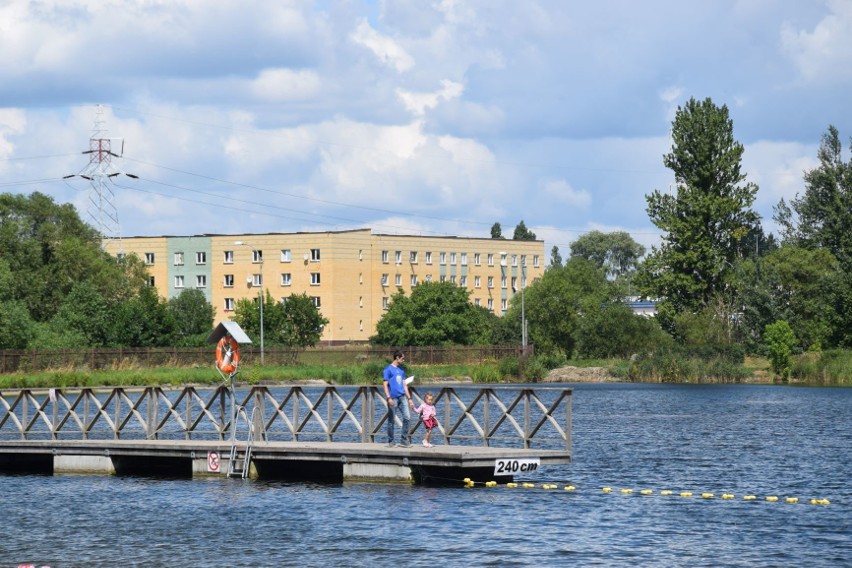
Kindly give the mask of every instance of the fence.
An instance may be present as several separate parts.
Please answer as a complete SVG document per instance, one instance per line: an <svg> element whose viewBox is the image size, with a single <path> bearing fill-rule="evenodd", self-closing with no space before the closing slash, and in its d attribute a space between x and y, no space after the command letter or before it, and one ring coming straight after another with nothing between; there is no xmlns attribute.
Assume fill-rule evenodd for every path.
<svg viewBox="0 0 852 568"><path fill-rule="evenodd" d="M208 348L106 348L43 350L0 350L0 373L44 371L54 369L118 369L136 366L144 367L210 365L214 356L212 346ZM295 360L308 364L341 365L391 360L394 348L378 348L367 346L346 346L338 347L319 347L301 351L273 347L264 349L264 364L269 365L286 365ZM414 346L401 348L406 354L407 361L412 364L469 364L522 356L524 352L522 345L504 346ZM244 361L251 361L256 364L261 360L258 346L244 346L241 350ZM527 356L533 353L533 346L527 346Z"/></svg>
<svg viewBox="0 0 852 568"><path fill-rule="evenodd" d="M131 390L122 388L102 389L28 390L0 393L0 440L69 440L109 439L152 440L228 440L234 408L229 389L222 386L216 389L197 389L191 386L169 392L159 387ZM446 387L433 389L439 424L432 437L447 444L532 448L571 450L571 412L572 390L560 387ZM381 388L373 386L351 387L283 387L278 389L260 386L236 392L236 402L252 415L256 408L258 438L270 441L334 441L366 443L384 441L387 424L387 403ZM411 429L416 432L422 425L414 414ZM422 400L416 388L412 389L416 400Z"/></svg>

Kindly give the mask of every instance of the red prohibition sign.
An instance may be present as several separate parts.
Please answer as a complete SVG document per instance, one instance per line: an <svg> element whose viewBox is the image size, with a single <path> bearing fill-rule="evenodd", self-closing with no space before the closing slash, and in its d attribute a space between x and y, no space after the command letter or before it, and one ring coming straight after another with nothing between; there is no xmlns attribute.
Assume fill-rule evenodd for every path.
<svg viewBox="0 0 852 568"><path fill-rule="evenodd" d="M207 463L209 472L218 472L220 465L220 454L216 451L212 451L208 453Z"/></svg>

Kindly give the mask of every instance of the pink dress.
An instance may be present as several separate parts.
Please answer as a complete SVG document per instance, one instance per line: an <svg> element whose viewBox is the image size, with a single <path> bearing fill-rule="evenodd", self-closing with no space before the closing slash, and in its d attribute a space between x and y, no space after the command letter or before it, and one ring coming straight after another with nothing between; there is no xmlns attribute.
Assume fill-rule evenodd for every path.
<svg viewBox="0 0 852 568"><path fill-rule="evenodd" d="M424 403L414 409L415 413L421 414L421 419L425 427L430 430L436 426L437 426L436 409L434 405L431 405L424 402Z"/></svg>

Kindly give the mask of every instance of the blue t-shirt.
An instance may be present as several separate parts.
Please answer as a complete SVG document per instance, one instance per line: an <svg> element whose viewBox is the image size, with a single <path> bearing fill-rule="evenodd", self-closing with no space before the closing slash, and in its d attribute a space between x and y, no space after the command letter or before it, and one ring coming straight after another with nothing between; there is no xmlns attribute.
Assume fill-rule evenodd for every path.
<svg viewBox="0 0 852 568"><path fill-rule="evenodd" d="M396 398L405 395L405 390L404 386L405 374L404 370L399 367L390 364L384 369L383 380L388 383L389 393L392 398Z"/></svg>

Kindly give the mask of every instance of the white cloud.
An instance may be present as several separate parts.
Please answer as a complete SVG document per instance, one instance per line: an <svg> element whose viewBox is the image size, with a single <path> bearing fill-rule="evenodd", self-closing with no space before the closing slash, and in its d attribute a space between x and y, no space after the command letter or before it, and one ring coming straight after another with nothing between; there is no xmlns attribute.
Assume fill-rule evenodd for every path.
<svg viewBox="0 0 852 568"><path fill-rule="evenodd" d="M397 94L403 102L407 109L417 116L421 116L425 114L426 110L435 108L441 101L446 101L458 98L463 94L464 88L463 84L454 82L449 80L441 80L442 89L429 93L420 93L408 92L401 89L397 89Z"/></svg>
<svg viewBox="0 0 852 568"><path fill-rule="evenodd" d="M831 0L826 3L829 11L811 30L797 29L792 23L785 23L782 29L781 38L785 50L793 60L803 77L812 81L832 82L845 81L852 77L852 3L847 0Z"/></svg>
<svg viewBox="0 0 852 568"><path fill-rule="evenodd" d="M584 208L591 204L592 198L588 191L584 190L575 190L568 182L562 179L556 180L549 180L543 183L543 189L545 193L556 201L572 207L579 207Z"/></svg>
<svg viewBox="0 0 852 568"><path fill-rule="evenodd" d="M368 49L378 58L380 62L393 68L400 73L410 70L415 64L414 58L402 47L397 42L390 38L380 34L370 26L365 18L358 25L351 37L358 44L362 45Z"/></svg>
<svg viewBox="0 0 852 568"><path fill-rule="evenodd" d="M252 83L250 87L255 96L262 100L274 102L282 102L306 100L317 95L321 88L321 81L316 72L309 70L294 70L283 68L276 69L264 69Z"/></svg>
<svg viewBox="0 0 852 568"><path fill-rule="evenodd" d="M9 141L8 136L23 133L26 126L26 116L23 110L11 108L0 108L0 159L5 159L12 155L15 148L13 144Z"/></svg>

